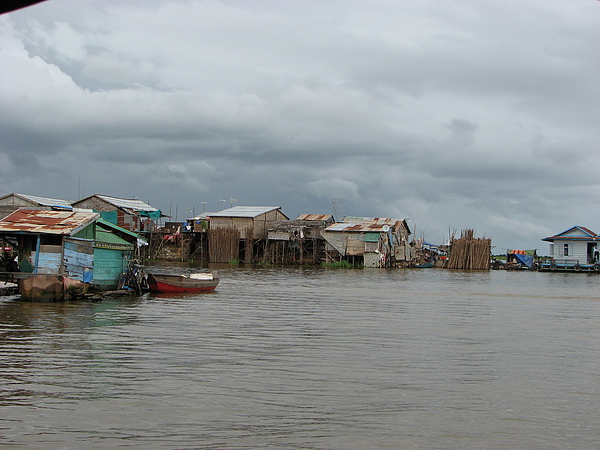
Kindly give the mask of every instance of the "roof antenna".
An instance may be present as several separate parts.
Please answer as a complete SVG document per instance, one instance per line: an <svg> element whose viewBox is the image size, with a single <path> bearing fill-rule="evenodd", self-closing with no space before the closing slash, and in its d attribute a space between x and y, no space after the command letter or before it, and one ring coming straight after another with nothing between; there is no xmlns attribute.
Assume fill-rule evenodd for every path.
<svg viewBox="0 0 600 450"><path fill-rule="evenodd" d="M333 209L334 215L334 221L338 222L337 221L336 217L337 215L335 206L336 200L334 198L330 197L330 198L332 202Z"/></svg>

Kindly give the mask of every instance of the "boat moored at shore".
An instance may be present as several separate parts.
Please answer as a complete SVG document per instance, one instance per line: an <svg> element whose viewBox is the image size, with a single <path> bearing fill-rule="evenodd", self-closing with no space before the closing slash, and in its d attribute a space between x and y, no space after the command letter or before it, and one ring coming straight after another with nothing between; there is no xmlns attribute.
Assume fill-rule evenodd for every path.
<svg viewBox="0 0 600 450"><path fill-rule="evenodd" d="M147 277L149 286L151 292L164 293L198 293L214 291L221 280L209 273L177 274L179 275L169 274L148 273Z"/></svg>

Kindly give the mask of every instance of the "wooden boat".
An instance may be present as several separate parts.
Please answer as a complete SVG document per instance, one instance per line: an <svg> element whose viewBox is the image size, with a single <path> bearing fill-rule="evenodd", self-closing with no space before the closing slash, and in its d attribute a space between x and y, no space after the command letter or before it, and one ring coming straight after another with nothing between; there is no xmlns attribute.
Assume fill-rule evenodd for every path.
<svg viewBox="0 0 600 450"><path fill-rule="evenodd" d="M19 280L19 291L23 300L34 301L62 301L74 299L84 296L87 292L89 286L85 283L62 275L38 274Z"/></svg>
<svg viewBox="0 0 600 450"><path fill-rule="evenodd" d="M148 283L151 291L161 293L198 293L212 291L216 288L220 280L209 273L199 273L186 275L158 274L148 273Z"/></svg>

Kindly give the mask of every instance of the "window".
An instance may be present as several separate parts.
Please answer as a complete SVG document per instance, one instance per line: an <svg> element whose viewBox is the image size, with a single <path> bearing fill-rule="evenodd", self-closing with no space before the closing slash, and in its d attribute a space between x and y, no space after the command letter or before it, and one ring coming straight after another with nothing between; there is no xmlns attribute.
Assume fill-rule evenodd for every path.
<svg viewBox="0 0 600 450"><path fill-rule="evenodd" d="M569 256L569 244L564 244L563 251L563 255L565 256Z"/></svg>

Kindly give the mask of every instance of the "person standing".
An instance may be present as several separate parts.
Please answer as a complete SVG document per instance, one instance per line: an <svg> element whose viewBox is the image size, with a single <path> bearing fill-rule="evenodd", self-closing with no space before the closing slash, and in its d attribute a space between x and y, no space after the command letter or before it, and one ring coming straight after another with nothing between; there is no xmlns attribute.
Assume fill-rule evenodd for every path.
<svg viewBox="0 0 600 450"><path fill-rule="evenodd" d="M593 243L591 249L590 247L589 258L589 262L592 264L597 264L599 260L599 252L598 245Z"/></svg>

